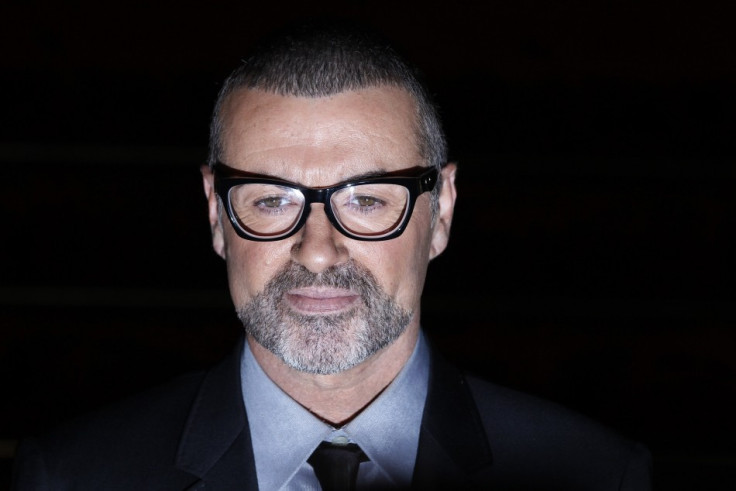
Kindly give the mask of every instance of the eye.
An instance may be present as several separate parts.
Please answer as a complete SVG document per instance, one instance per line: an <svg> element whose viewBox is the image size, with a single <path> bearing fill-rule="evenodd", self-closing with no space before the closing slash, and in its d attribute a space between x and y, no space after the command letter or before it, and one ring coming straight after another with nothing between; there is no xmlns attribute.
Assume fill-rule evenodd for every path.
<svg viewBox="0 0 736 491"><path fill-rule="evenodd" d="M360 207L374 207L379 206L383 204L383 202L374 196L369 196L363 195L361 196L357 196L353 197L353 201Z"/></svg>
<svg viewBox="0 0 736 491"><path fill-rule="evenodd" d="M369 195L353 195L348 204L350 209L354 212L363 213L373 213L384 207L386 203L385 201L375 196Z"/></svg>
<svg viewBox="0 0 736 491"><path fill-rule="evenodd" d="M258 200L254 203L257 207L272 208L278 208L289 204L289 200L282 196L272 196L268 197L265 197Z"/></svg>
<svg viewBox="0 0 736 491"><path fill-rule="evenodd" d="M252 208L258 213L265 215L271 216L288 214L292 214L298 211L301 205L299 201L295 201L293 196L287 195L268 195L257 198L252 201Z"/></svg>

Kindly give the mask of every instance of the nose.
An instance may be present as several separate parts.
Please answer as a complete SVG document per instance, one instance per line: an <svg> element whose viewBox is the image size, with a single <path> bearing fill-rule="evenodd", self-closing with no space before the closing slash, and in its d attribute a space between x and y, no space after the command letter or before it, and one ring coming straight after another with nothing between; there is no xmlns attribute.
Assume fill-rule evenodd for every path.
<svg viewBox="0 0 736 491"><path fill-rule="evenodd" d="M310 214L301 230L296 235L297 241L291 249L292 259L314 273L319 273L332 266L347 261L349 255L344 243L345 237L333 227L324 211L324 204L312 203Z"/></svg>

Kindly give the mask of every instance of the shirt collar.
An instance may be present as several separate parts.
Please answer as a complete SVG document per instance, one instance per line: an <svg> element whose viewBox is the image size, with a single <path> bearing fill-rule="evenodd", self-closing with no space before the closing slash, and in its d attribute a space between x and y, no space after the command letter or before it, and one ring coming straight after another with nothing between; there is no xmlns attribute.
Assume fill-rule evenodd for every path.
<svg viewBox="0 0 736 491"><path fill-rule="evenodd" d="M321 441L330 441L337 436L344 436L359 445L371 461L375 464L397 485L408 485L411 481L418 445L421 420L428 387L429 351L421 330L419 338L411 356L397 376L381 394L355 418L342 428L336 429L316 417L280 389L263 371L255 359L246 341L241 363L242 389L251 435L259 489L280 489L290 481Z"/></svg>

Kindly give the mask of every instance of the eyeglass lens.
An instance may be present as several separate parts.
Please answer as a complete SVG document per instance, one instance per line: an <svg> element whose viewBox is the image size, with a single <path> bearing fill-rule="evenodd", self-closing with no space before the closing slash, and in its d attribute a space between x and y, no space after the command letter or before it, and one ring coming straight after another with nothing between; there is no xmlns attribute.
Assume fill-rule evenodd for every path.
<svg viewBox="0 0 736 491"><path fill-rule="evenodd" d="M347 232L357 236L374 238L389 234L399 227L405 218L409 200L409 190L402 185L382 183L370 183L342 188L333 193L330 200L330 207L337 221ZM300 190L286 186L257 183L249 183L235 186L230 189L229 198L232 209L244 231L252 236L276 238L292 231L304 213L305 199Z"/></svg>

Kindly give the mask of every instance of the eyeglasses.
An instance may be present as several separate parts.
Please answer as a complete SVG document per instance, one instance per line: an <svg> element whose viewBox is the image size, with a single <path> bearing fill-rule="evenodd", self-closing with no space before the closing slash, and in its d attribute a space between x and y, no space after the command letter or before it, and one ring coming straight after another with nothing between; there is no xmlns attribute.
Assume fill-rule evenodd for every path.
<svg viewBox="0 0 736 491"><path fill-rule="evenodd" d="M415 202L418 196L433 189L439 176L435 167L414 169L344 182L329 187L311 188L275 178L241 172L218 161L214 166L216 193L225 205L228 216L237 234L242 238L255 241L272 241L284 239L296 233L306 222L310 212L312 203L322 203L326 215L334 227L344 235L353 239L368 241L388 240L399 236L404 230L411 216Z"/></svg>

